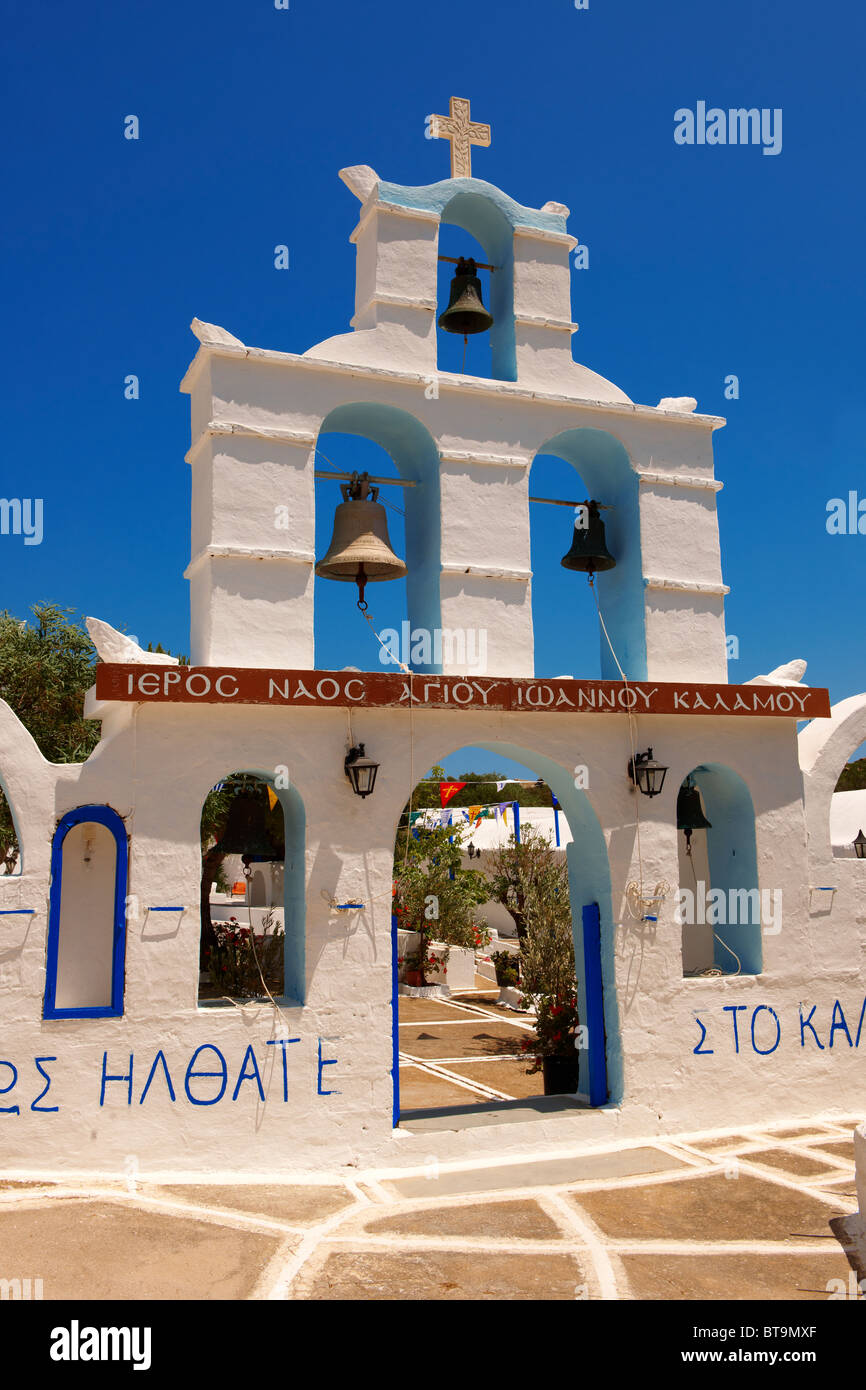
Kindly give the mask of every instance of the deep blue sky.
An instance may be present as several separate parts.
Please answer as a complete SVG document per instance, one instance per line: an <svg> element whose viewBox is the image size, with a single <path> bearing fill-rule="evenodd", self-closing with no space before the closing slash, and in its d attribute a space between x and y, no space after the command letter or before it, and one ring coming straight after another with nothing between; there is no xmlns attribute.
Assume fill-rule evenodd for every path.
<svg viewBox="0 0 866 1390"><path fill-rule="evenodd" d="M267 0L198 0L39 6L8 0L2 11L4 170L3 258L5 432L1 495L45 498L45 537L41 547L0 536L1 605L24 617L31 602L48 597L178 651L189 651L186 566L189 556L188 400L176 388L196 345L187 327L193 315L223 325L249 344L299 352L348 326L353 301L355 199L336 177L339 167L368 162L386 179L420 185L449 175L447 142L424 140L424 116L447 111L451 93L471 97L473 117L493 124L493 147L474 153L473 171L532 207L554 198L572 208L570 227L590 249L590 270L573 273L574 355L646 404L683 393L730 422L715 436L728 627L741 644L729 678L742 680L798 655L809 659L809 683L829 685L834 701L866 687L863 606L866 536L829 537L825 528L827 499L866 489L866 428L863 249L864 9L850 0L733 0L712 7L689 0L592 0L586 12L566 0L363 4L298 0L280 12ZM756 147L680 147L673 142L674 110L697 104L783 108L783 150L772 158ZM576 611L577 644L563 646L563 600L575 607L573 579L553 565L534 585L539 671L597 675L597 644L589 612ZM377 665L365 625L345 620L346 587L334 584L320 606L320 665ZM535 552L561 554L570 540L560 512L549 507L537 521ZM538 463L533 488L575 487L565 465ZM399 617L399 586L377 586L377 618ZM273 269L274 244L290 246L291 270ZM125 374L140 376L141 400L124 400ZM726 374L740 376L740 400L723 399ZM141 139L123 139L123 118L140 117Z"/></svg>

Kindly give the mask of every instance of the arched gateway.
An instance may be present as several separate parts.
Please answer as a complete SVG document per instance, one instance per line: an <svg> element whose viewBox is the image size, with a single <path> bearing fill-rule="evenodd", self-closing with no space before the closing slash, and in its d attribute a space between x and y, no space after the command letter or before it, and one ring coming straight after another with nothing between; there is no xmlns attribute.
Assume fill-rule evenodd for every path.
<svg viewBox="0 0 866 1390"><path fill-rule="evenodd" d="M388 182L367 165L341 171L358 203L356 296L345 331L301 352L249 347L225 329L194 319L198 349L180 388L191 396L191 667L106 637L85 714L101 722L101 743L82 766L49 764L11 711L0 701L0 768L22 841L22 873L0 876L0 999L4 1076L15 1076L2 1161L11 1168L119 1171L130 1153L142 1170L272 1172L417 1162L418 1147L393 1138L391 909L395 828L413 787L446 748L529 761L555 795L572 839L567 851L577 977L588 1039L591 1110L556 1118L562 1139L660 1133L786 1119L793 1092L801 1114L861 1103L863 1038L837 1021L858 1017L864 991L852 971L864 952L862 860L831 857L826 813L841 749L863 735L862 709L837 711L837 736L815 732L831 713L827 692L793 679L729 683L712 437L723 422L679 395L645 406L573 358L569 210L556 201L534 209L471 174L468 158L482 136L466 112L455 175L425 187ZM406 567L410 626L427 633L429 658L379 646L345 582L337 670L315 669L316 479L322 430L366 437L388 452L395 468L379 486L406 516ZM255 890L240 887L253 924L279 899L286 926L285 990L219 988L201 1000L202 804L228 769L254 769L283 810L286 867L260 849ZM545 451L573 464L593 496L552 498L564 530L550 565L571 547L574 603L597 596L603 680L587 680L570 633L571 597L551 616L562 635L562 675L534 674L529 467ZM708 876L719 888L780 893L782 927L717 932L743 964L737 975L708 954L702 973L684 975L684 924L676 917L683 830L678 828L678 792L692 772L709 821ZM495 325L489 377L442 371L436 354L441 223L475 236L490 260L477 268ZM379 506L347 468L350 497L367 508L344 533L374 568L384 542ZM575 505L597 502L607 549L575 535ZM46 1104L30 1105L34 1057L59 1059ZM91 939L85 909L95 855L104 869L94 890L101 935ZM447 1138L454 1155L478 1139L467 1129ZM244 925L224 881L225 915ZM465 291L479 278L456 260ZM478 324L471 293L461 324Z"/></svg>

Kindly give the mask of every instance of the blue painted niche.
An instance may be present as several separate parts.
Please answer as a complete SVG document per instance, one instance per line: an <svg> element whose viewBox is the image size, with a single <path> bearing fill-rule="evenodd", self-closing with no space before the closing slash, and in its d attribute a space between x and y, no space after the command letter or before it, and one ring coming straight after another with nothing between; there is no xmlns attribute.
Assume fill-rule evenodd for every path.
<svg viewBox="0 0 866 1390"><path fill-rule="evenodd" d="M128 866L128 840L123 819L108 805L84 805L66 813L59 822L52 843L44 1015L45 1019L119 1017L123 1012Z"/></svg>
<svg viewBox="0 0 866 1390"><path fill-rule="evenodd" d="M708 762L693 769L690 776L700 792L705 814L712 827L694 834L693 841L705 834L709 878L708 891L721 890L726 896L726 908L719 922L713 924L713 963L726 974L757 975L762 971L762 931L754 804L747 784L736 772L721 764ZM694 883L681 875L681 887L694 890Z"/></svg>

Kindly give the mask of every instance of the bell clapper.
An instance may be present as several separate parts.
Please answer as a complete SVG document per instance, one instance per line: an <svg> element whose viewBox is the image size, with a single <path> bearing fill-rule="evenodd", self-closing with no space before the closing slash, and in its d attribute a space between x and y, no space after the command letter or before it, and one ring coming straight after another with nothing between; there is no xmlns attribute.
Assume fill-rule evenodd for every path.
<svg viewBox="0 0 866 1390"><path fill-rule="evenodd" d="M366 612L368 606L364 598L367 578L363 562L358 567L356 578L359 596L357 604L362 613Z"/></svg>

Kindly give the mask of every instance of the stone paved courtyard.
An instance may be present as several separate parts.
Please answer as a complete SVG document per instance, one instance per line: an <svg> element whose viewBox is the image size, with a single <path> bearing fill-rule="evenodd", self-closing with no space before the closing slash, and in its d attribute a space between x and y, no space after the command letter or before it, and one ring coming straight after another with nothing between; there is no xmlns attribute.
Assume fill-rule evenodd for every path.
<svg viewBox="0 0 866 1390"><path fill-rule="evenodd" d="M521 1050L522 1041L533 1036L532 1022L518 1013L494 1003L498 989L487 995L481 990L449 1000L400 996L399 1001L400 1094L402 1114L413 1110L522 1099L543 1094L542 1075L528 1073L530 1062Z"/></svg>
<svg viewBox="0 0 866 1390"><path fill-rule="evenodd" d="M423 1170L326 1176L314 1182L206 1184L40 1183L0 1180L0 1276L42 1278L44 1299L226 1299L317 1300L705 1299L826 1300L831 1289L850 1285L856 1228L852 1133L859 1116L816 1119L813 1123L672 1138L494 1163L426 1164Z"/></svg>

